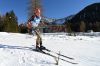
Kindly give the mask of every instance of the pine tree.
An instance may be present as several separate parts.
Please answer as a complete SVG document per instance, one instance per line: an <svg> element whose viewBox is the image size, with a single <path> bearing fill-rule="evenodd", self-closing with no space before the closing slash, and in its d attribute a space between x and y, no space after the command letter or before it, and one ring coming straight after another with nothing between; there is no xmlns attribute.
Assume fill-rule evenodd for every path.
<svg viewBox="0 0 100 66"><path fill-rule="evenodd" d="M5 16L0 16L0 31L4 32L2 31L4 31L4 25L5 27L4 23L4 20Z"/></svg>
<svg viewBox="0 0 100 66"><path fill-rule="evenodd" d="M10 24L11 22L11 27L9 28L13 28L10 30L13 32L18 32L18 25L17 18L14 12L12 10L10 13L10 17L11 21Z"/></svg>
<svg viewBox="0 0 100 66"><path fill-rule="evenodd" d="M2 18L0 14L0 31L2 31L3 23L2 22Z"/></svg>
<svg viewBox="0 0 100 66"><path fill-rule="evenodd" d="M9 32L18 32L18 26L17 17L16 17L14 12L12 11L8 12L7 12L4 19L4 31Z"/></svg>

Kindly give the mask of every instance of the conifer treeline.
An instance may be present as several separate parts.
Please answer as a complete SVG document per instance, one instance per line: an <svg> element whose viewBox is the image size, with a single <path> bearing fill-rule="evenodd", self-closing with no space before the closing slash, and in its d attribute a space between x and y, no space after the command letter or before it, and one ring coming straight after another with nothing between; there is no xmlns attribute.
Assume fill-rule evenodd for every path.
<svg viewBox="0 0 100 66"><path fill-rule="evenodd" d="M5 15L1 16L0 17L0 32L19 32L18 25L18 20L13 10L11 11L6 13Z"/></svg>

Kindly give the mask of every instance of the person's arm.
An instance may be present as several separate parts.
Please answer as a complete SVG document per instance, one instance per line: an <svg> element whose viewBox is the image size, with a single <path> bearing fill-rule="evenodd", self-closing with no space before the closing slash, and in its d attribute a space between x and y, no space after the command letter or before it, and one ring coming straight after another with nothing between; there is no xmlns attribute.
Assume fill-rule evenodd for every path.
<svg viewBox="0 0 100 66"><path fill-rule="evenodd" d="M32 16L31 17L28 21L28 22L33 21L33 20L35 16L34 15Z"/></svg>
<svg viewBox="0 0 100 66"><path fill-rule="evenodd" d="M28 21L27 23L27 27L28 29L32 28L32 22L30 21L33 21L35 16L34 15L32 16L31 17Z"/></svg>

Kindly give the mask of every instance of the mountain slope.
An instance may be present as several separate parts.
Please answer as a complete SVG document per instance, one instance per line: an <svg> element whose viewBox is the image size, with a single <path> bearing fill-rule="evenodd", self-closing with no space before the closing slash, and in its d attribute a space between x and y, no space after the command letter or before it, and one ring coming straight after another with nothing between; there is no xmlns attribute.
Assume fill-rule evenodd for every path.
<svg viewBox="0 0 100 66"><path fill-rule="evenodd" d="M95 32L100 32L100 28L99 30L100 26L100 3L95 3L93 4L92 4L86 7L78 13L71 19L70 20L66 20L65 24L67 24L67 22L70 22L71 23L71 27L72 31L79 32L81 31L81 26L84 25L85 27L84 31L93 30ZM83 23L85 24L82 24Z"/></svg>
<svg viewBox="0 0 100 66"><path fill-rule="evenodd" d="M100 3L95 3L93 4L92 4L86 7L74 16L72 20L74 22L78 22L82 20L84 21L91 22L99 21L100 23Z"/></svg>

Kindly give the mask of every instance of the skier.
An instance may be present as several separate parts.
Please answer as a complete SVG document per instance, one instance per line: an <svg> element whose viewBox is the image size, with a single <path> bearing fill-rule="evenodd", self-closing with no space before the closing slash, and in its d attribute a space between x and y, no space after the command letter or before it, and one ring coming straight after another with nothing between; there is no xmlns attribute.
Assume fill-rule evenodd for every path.
<svg viewBox="0 0 100 66"><path fill-rule="evenodd" d="M40 35L40 33L39 26L38 26L41 20L41 15L40 17L41 13L41 12L39 8L36 8L34 12L34 14L28 21L28 22L32 22L32 29L35 33L37 37L36 42L36 50L41 50L46 48L42 46L42 39Z"/></svg>

